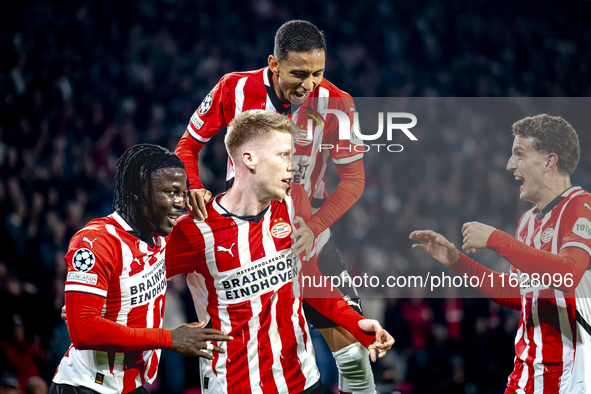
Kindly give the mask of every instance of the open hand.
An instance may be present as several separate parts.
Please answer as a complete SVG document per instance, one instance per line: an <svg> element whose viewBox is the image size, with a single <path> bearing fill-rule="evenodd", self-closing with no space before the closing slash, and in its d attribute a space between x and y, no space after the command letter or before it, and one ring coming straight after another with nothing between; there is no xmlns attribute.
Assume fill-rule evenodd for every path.
<svg viewBox="0 0 591 394"><path fill-rule="evenodd" d="M195 322L180 326L175 329L171 330L172 334L172 345L169 350L182 355L193 356L198 356L213 360L213 356L209 352L213 351L220 353L226 353L224 349L205 342L218 341L232 341L233 337L227 335L221 331L207 328L201 328L206 324L203 322Z"/></svg>
<svg viewBox="0 0 591 394"><path fill-rule="evenodd" d="M424 251L436 260L447 267L449 267L455 263L460 257L459 253L454 244L448 241L445 237L440 234L430 230L413 231L408 238L422 242L422 244L413 244L412 248Z"/></svg>

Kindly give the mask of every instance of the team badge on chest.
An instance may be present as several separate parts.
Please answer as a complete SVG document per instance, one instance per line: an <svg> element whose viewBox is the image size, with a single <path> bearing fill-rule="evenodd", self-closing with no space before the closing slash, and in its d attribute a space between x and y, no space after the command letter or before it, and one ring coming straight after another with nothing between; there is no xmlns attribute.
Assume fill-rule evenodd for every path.
<svg viewBox="0 0 591 394"><path fill-rule="evenodd" d="M549 242L551 240L554 233L554 228L548 228L542 233L541 237L541 241L545 243Z"/></svg>
<svg viewBox="0 0 591 394"><path fill-rule="evenodd" d="M282 221L278 221L271 229L271 234L276 238L280 238L278 239L284 238L290 235L292 231L291 226L287 223Z"/></svg>

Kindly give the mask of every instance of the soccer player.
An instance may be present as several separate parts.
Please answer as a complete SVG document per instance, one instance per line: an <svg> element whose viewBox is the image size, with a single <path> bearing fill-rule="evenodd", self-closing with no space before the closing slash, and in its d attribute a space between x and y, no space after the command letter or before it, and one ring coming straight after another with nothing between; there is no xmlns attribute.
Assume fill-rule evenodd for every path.
<svg viewBox="0 0 591 394"><path fill-rule="evenodd" d="M306 102L324 99L329 109L337 109L349 115L353 125L354 104L350 96L323 78L325 66L326 46L323 34L311 22L292 20L281 26L275 36L274 55L269 56L267 67L255 71L230 73L224 76L206 97L193 115L176 149L177 154L185 164L191 186L191 207L197 207L193 215L201 220L208 215L204 204L212 194L204 188L198 176L198 156L203 146L237 115L249 109L262 109L291 116L302 130L295 138L296 149L293 182L303 186L314 208L314 215L297 229L293 235L297 240L293 246L297 254L305 252L309 255L314 244L320 270L324 275L348 278L346 267L336 249L328 228L360 198L364 188L363 154L349 139L339 140L337 117L333 115L324 117L326 123L314 130L313 141L307 133L308 121L315 112L308 110ZM306 314L313 327L320 330L333 354L340 371L339 387L342 392L375 393L373 376L365 348L358 343L352 335L305 303ZM329 154L341 179L337 187L328 199L324 186L324 176ZM360 301L354 286L344 286L339 289L351 305L361 313ZM234 174L234 169L229 162L227 178L230 184ZM320 144L335 147L320 151Z"/></svg>
<svg viewBox="0 0 591 394"><path fill-rule="evenodd" d="M65 286L66 313L72 344L57 368L50 393L148 393L143 384L155 380L161 348L185 355L195 355L212 358L204 349L225 352L218 347L207 346L206 341L224 341L232 339L217 330L201 328L204 323L190 323L171 330L161 329L165 303L166 273L164 254L168 238L184 206L187 178L182 161L170 151L156 145L142 144L128 149L117 163L116 190L113 204L114 214L91 221L72 238L65 258L68 270Z"/></svg>
<svg viewBox="0 0 591 394"><path fill-rule="evenodd" d="M519 198L536 204L520 218L515 237L482 223L472 222L463 225L463 250L467 253L486 248L493 250L511 263L511 274L500 274L486 268L456 250L455 246L439 234L431 231L414 231L409 238L423 242L412 247L424 251L460 275L477 276L485 281L477 290L499 304L522 312L515 342L514 370L509 379L506 393L591 393L591 325L591 305L589 298L591 291L591 274L589 270L591 250L591 195L580 188L571 186L570 176L579 162L580 149L577 134L570 124L562 118L544 114L522 119L513 125L514 144L506 170L513 172L516 180L522 181Z"/></svg>
<svg viewBox="0 0 591 394"><path fill-rule="evenodd" d="M206 204L207 218L204 222L185 214L171 235L166 257L169 274L184 273L199 316L210 323L213 328L228 332L235 340L218 346L226 349L227 353L215 354L213 360L201 360L202 390L208 393L322 393L322 386L300 298L295 296L300 291L301 275L322 277L316 266L314 257L300 267L299 260L293 253L290 239L294 204L287 194L292 178L292 137L297 128L288 117L270 111L252 110L237 115L230 124L225 139L227 149L234 164L235 176L232 188ZM376 321L365 319L350 307L337 292L309 299L311 305L347 329L365 347L369 347L371 357L375 361L375 349L382 355L395 341ZM308 212L301 210L305 217L311 215L311 205L300 185L294 185L293 198L300 198L302 208L307 202Z"/></svg>

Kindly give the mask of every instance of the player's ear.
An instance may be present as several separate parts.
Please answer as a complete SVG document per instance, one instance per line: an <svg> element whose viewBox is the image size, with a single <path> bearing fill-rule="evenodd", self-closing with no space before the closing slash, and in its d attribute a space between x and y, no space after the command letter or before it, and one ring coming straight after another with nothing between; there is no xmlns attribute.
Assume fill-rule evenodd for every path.
<svg viewBox="0 0 591 394"><path fill-rule="evenodd" d="M257 159L255 155L252 152L248 151L244 151L242 154L242 160L246 167L252 172L256 169Z"/></svg>
<svg viewBox="0 0 591 394"><path fill-rule="evenodd" d="M548 171L556 167L558 162L558 157L555 153L551 153L547 155L546 160L545 167Z"/></svg>
<svg viewBox="0 0 591 394"><path fill-rule="evenodd" d="M274 74L278 74L279 70L278 69L278 61L274 55L269 55L268 62L269 66L271 70Z"/></svg>

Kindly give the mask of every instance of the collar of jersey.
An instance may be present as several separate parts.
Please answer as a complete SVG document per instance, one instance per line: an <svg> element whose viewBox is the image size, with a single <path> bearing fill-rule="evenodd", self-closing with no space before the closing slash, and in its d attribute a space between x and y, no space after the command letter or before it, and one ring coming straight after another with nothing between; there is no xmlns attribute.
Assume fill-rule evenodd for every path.
<svg viewBox="0 0 591 394"><path fill-rule="evenodd" d="M553 209L564 199L570 195L572 191L581 189L581 187L577 186L573 186L568 189L562 193L550 202L543 210L536 213L536 217L539 221L540 220L548 213Z"/></svg>
<svg viewBox="0 0 591 394"><path fill-rule="evenodd" d="M264 73L263 71L265 88L268 96L272 104L279 113L283 115L287 116L298 110L300 106L293 106L293 109L291 104L286 107L281 101L278 97L274 89L273 84L273 73L268 66Z"/></svg>
<svg viewBox="0 0 591 394"><path fill-rule="evenodd" d="M214 203L214 208L224 217L233 217L241 220L246 221L257 223L262 219L269 209L271 204L270 204L264 209L256 215L252 215L242 216L236 215L230 212L224 207L219 203L219 198L226 193L222 193L215 198Z"/></svg>
<svg viewBox="0 0 591 394"><path fill-rule="evenodd" d="M113 214L113 217L118 224L131 235L137 238L141 241L144 242L151 248L155 247L154 237L147 241L141 238L141 233L134 227L123 218L116 210Z"/></svg>

